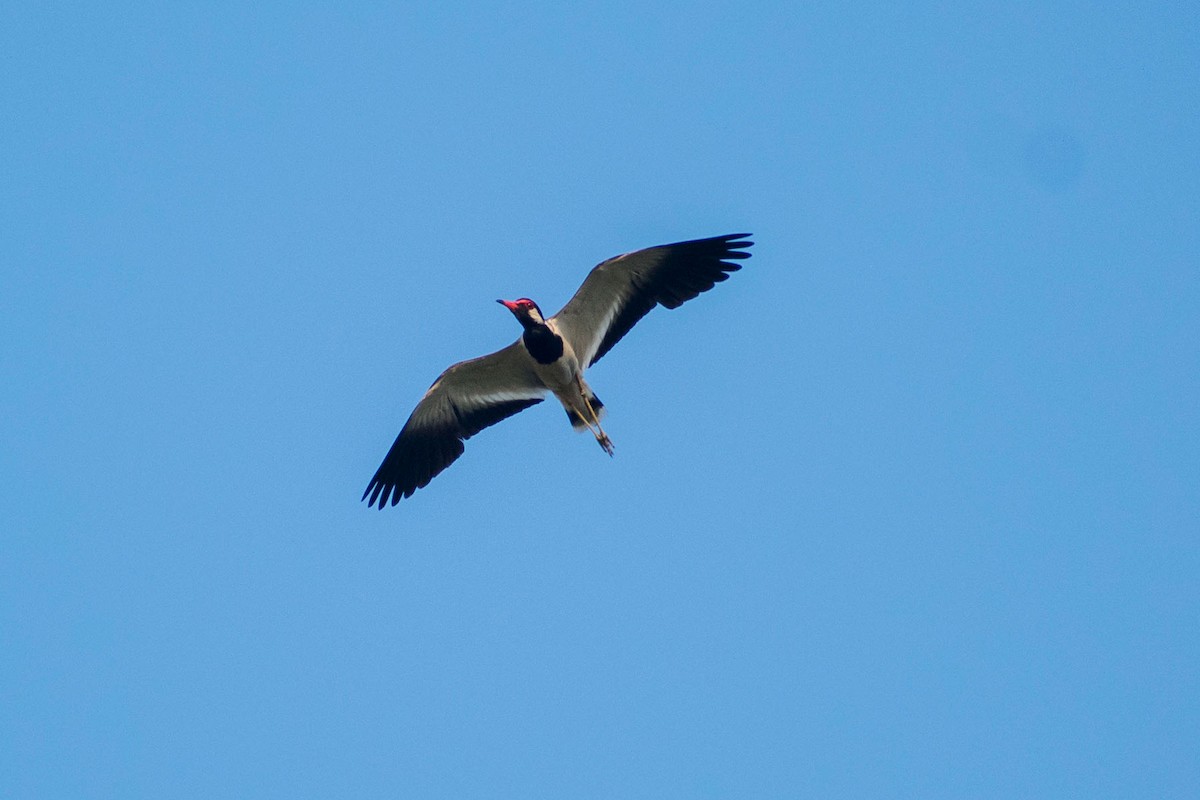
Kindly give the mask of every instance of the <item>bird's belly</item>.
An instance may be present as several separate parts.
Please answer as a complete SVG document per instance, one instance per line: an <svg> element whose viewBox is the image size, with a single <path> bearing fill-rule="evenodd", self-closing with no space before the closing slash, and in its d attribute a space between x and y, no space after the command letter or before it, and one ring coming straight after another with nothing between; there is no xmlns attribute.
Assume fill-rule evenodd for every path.
<svg viewBox="0 0 1200 800"><path fill-rule="evenodd" d="M576 385L576 380L579 370L577 361L573 353L568 350L564 351L563 356L550 364L544 364L534 363L534 368L539 378L547 388L557 394Z"/></svg>

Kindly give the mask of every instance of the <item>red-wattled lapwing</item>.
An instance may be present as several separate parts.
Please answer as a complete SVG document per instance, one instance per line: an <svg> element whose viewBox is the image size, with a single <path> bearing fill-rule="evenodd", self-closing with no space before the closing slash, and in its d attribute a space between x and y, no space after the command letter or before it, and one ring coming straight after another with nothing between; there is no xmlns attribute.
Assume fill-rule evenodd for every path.
<svg viewBox="0 0 1200 800"><path fill-rule="evenodd" d="M748 234L736 234L651 247L612 258L595 267L568 303L554 316L546 320L536 303L527 298L498 301L514 314L525 330L519 340L497 352L450 366L433 384L416 407L362 496L381 509L411 495L464 453L463 441L480 431L543 400L548 391L560 400L575 430L589 429L610 457L614 446L599 424L605 408L583 377L585 370L606 354L656 304L672 309L706 291L741 267L736 261L750 257Z"/></svg>

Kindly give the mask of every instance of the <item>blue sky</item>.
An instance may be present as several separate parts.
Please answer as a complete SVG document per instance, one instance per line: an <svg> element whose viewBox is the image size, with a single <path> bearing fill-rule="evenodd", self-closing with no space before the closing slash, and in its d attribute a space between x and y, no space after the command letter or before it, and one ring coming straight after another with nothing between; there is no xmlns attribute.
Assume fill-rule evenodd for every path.
<svg viewBox="0 0 1200 800"><path fill-rule="evenodd" d="M0 28L0 519L0 795L7 797L1195 797L1200 791L1199 491L1200 303L1200 23L1190 4L737 4L228 4L8 4ZM512 342L518 329L495 298L529 296L556 310L598 260L639 246L751 230L756 254L733 279L678 311L654 311L590 374L618 452L611 460L547 403L471 439L464 458L414 497L380 514L358 497L412 407L443 367Z"/></svg>

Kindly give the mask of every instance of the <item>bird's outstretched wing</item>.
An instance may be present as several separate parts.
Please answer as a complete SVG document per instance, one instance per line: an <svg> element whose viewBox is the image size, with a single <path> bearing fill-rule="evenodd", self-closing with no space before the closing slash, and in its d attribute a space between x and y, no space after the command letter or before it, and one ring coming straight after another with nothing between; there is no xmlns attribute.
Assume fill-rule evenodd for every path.
<svg viewBox="0 0 1200 800"><path fill-rule="evenodd" d="M672 309L708 290L741 268L736 260L750 258L748 234L732 234L718 237L680 242L643 249L608 259L594 268L572 298L553 318L561 334L566 337L583 366L590 366L602 357L644 316L658 304Z"/></svg>
<svg viewBox="0 0 1200 800"><path fill-rule="evenodd" d="M389 500L393 506L403 497L408 497L455 461L464 451L463 441L482 430L541 401L547 391L533 371L531 362L519 341L495 353L452 365L437 379L414 410L364 492L363 498L383 509Z"/></svg>

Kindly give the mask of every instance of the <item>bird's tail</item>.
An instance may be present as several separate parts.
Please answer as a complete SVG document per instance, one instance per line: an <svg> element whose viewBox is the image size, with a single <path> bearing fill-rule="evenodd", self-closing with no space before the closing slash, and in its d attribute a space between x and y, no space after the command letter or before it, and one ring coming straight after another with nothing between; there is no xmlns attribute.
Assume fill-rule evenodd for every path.
<svg viewBox="0 0 1200 800"><path fill-rule="evenodd" d="M586 420L575 410L567 407L566 412L573 428L577 431L582 431L588 428L590 419ZM596 395L589 390L587 398L598 419L602 419L606 413L603 404Z"/></svg>

